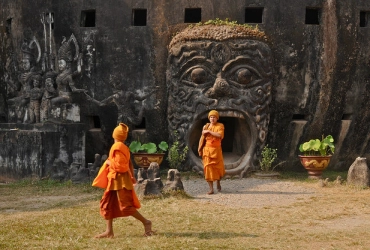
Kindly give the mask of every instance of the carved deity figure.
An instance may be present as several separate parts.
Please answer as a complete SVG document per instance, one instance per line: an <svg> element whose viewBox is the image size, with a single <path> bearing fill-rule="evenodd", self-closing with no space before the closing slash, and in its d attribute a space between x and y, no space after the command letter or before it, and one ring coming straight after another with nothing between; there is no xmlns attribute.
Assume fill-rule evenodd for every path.
<svg viewBox="0 0 370 250"><path fill-rule="evenodd" d="M52 107L51 100L52 98L56 97L57 93L55 86L55 81L56 73L52 71L50 71L46 73L45 78L45 86L41 102L40 109L40 121L43 122L47 121L49 117L50 111Z"/></svg>
<svg viewBox="0 0 370 250"><path fill-rule="evenodd" d="M43 90L40 86L41 80L42 80L41 75L36 75L32 77L33 86L29 92L30 100L29 109L30 123L40 123L40 107L41 101L43 94Z"/></svg>
<svg viewBox="0 0 370 250"><path fill-rule="evenodd" d="M58 96L51 100L52 105L59 105L65 103L71 103L71 98L72 92L86 93L88 91L84 89L78 89L75 85L75 83L73 79L73 75L77 73L72 71L72 62L78 59L78 45L73 33L68 41L64 38L58 52L58 63L59 73L56 79L57 88L58 92ZM72 46L72 41L74 45L76 50L76 55L77 56L73 57ZM77 71L81 70L78 67Z"/></svg>
<svg viewBox="0 0 370 250"><path fill-rule="evenodd" d="M229 154L225 159L226 175L244 175L248 169L253 168L265 143L269 120L269 104L271 100L272 68L272 59L271 52L263 32L240 25L229 25L204 25L189 27L175 36L169 46L169 56L167 62L168 112L168 120L170 136L174 138L174 131L178 131L179 141L190 148L189 153L190 165L197 171L202 171L202 164L197 152L197 149L202 127L207 120L208 111L215 109L220 113L220 120L225 126L225 137L222 143L224 155Z"/></svg>
<svg viewBox="0 0 370 250"><path fill-rule="evenodd" d="M25 38L21 47L22 53L22 61L21 65L22 70L15 85L17 89L17 96L8 100L9 105L14 105L16 110L17 122L22 123L30 120L25 116L27 107L30 101L29 93L31 89L32 83L32 77L41 73L37 72L35 66L39 62L41 55L41 50L38 42L35 37L29 38L29 34Z"/></svg>

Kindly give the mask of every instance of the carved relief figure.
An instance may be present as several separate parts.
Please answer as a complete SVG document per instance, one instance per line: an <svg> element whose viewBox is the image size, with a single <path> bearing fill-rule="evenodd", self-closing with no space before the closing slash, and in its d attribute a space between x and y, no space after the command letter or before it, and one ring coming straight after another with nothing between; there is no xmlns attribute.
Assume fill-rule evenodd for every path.
<svg viewBox="0 0 370 250"><path fill-rule="evenodd" d="M40 121L43 122L47 121L47 120L49 116L52 105L51 104L51 99L55 97L56 97L57 93L55 86L55 81L56 73L52 71L50 71L46 73L46 75L44 92L43 94L40 107Z"/></svg>
<svg viewBox="0 0 370 250"><path fill-rule="evenodd" d="M168 103L168 121L170 135L174 138L173 131L178 130L179 140L192 149L189 151L190 163L196 171L203 172L202 164L197 152L198 142L202 130L202 126L207 120L208 111L215 109L219 111L220 121L225 124L225 137L229 140L223 140L222 146L225 162L226 175L238 175L243 176L249 168L253 168L259 154L265 143L269 120L269 104L271 100L272 64L271 52L263 32L240 25L201 25L193 27L189 27L175 36L170 43L167 70L167 83L169 96Z"/></svg>
<svg viewBox="0 0 370 250"><path fill-rule="evenodd" d="M88 90L76 88L75 83L73 79L73 75L77 73L72 71L72 62L77 60L79 56L78 53L79 48L76 40L73 33L68 41L64 38L58 52L58 61L59 73L56 79L56 81L58 92L58 96L51 100L52 105L59 105L65 103L71 103L71 96L72 92L86 93ZM75 47L76 54L73 58L72 41ZM79 73L79 67L77 71Z"/></svg>
<svg viewBox="0 0 370 250"><path fill-rule="evenodd" d="M37 40L34 36L30 39L29 38L30 34L26 32L24 41L21 48L22 52L22 71L20 74L17 82L12 85L17 86L17 90L18 92L16 97L8 99L8 103L15 106L17 119L17 122L21 123L29 120L26 116L26 110L30 100L29 97L29 91L31 90L32 82L32 77L41 73L36 70L35 64L39 62L41 55L41 50L39 44Z"/></svg>
<svg viewBox="0 0 370 250"><path fill-rule="evenodd" d="M30 123L40 123L40 107L41 99L43 95L43 90L44 89L40 88L40 84L41 80L42 80L41 75L36 75L32 77L33 88L30 91L30 100L29 109Z"/></svg>
<svg viewBox="0 0 370 250"><path fill-rule="evenodd" d="M114 76L110 76L110 83L114 89L114 93L110 96L101 101L100 102L88 97L89 100L91 100L101 106L107 105L113 102L117 107L118 111L118 115L117 124L122 122L128 125L131 130L134 125L138 125L142 122L145 106L143 103L138 114L135 114L131 106L135 101L143 101L151 95L156 91L156 89L149 92L150 93L138 94L133 92L129 90L125 90L124 85Z"/></svg>

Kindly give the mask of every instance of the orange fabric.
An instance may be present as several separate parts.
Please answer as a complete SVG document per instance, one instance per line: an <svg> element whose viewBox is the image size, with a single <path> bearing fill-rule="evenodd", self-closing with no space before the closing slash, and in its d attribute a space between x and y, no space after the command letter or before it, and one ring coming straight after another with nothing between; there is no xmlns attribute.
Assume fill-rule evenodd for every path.
<svg viewBox="0 0 370 250"><path fill-rule="evenodd" d="M105 192L100 202L100 212L101 216L105 219L111 219L119 217L125 217L133 215L137 210L134 203L133 190L128 190L124 188L119 190L110 190Z"/></svg>
<svg viewBox="0 0 370 250"><path fill-rule="evenodd" d="M119 124L114 130L112 136L113 138L118 140L122 142L126 140L128 135L129 129L127 125L123 123L119 123Z"/></svg>
<svg viewBox="0 0 370 250"><path fill-rule="evenodd" d="M205 140L205 136L202 134L200 138L198 148L198 152L199 156L202 156L203 147L204 147L206 142ZM207 129L210 124L211 123L207 123L203 128L203 130Z"/></svg>
<svg viewBox="0 0 370 250"><path fill-rule="evenodd" d="M99 171L92 184L92 186L101 188L106 189L108 185L108 179L107 177L109 169L108 168L109 166L104 162Z"/></svg>
<svg viewBox="0 0 370 250"><path fill-rule="evenodd" d="M224 136L224 125L221 123L217 123L211 127L208 127L208 130L219 133L221 136L221 138L216 137L209 134L205 135L206 144L203 148L202 153L202 159L204 167L204 173L206 181L213 181L220 180L225 174L225 170L223 158L221 145L221 141Z"/></svg>
<svg viewBox="0 0 370 250"><path fill-rule="evenodd" d="M129 148L122 142L117 142L112 145L110 150L108 159L110 163L107 168L107 172L104 171L99 178L103 178L106 172L105 178L107 179L107 186L100 203L100 212L103 217L107 219L132 215L141 205L133 187L133 173L131 173L130 168L131 161Z"/></svg>

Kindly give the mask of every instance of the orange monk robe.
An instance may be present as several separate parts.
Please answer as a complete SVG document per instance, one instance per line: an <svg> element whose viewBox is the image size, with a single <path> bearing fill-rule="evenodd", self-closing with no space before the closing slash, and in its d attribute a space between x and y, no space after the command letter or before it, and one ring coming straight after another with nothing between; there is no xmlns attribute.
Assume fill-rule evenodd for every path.
<svg viewBox="0 0 370 250"><path fill-rule="evenodd" d="M210 129L208 126L208 130L219 133L221 136L220 138L207 134L205 137L206 143L202 151L202 159L204 167L204 173L206 181L213 181L220 180L225 174L225 170L223 158L221 145L221 141L224 137L224 125L221 123L215 123Z"/></svg>
<svg viewBox="0 0 370 250"><path fill-rule="evenodd" d="M129 148L121 142L116 142L111 147L108 159L111 163L108 167L108 172L104 171L99 171L102 173L95 178L108 178L108 183L100 203L100 214L106 219L112 219L118 217L125 217L134 214L140 206L140 204L133 187L133 178L130 169L130 164L131 164Z"/></svg>

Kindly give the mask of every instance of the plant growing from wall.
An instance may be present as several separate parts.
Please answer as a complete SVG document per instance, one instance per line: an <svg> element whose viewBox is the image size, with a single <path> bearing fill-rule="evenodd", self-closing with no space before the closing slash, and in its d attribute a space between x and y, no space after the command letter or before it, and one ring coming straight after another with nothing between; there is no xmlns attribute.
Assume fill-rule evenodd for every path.
<svg viewBox="0 0 370 250"><path fill-rule="evenodd" d="M188 151L188 146L185 146L183 150L181 150L180 142L178 140L178 132L176 131L174 131L174 135L175 139L173 143L170 147L168 151L168 155L167 159L169 163L171 169L180 169L182 164L186 159L186 158Z"/></svg>
<svg viewBox="0 0 370 250"><path fill-rule="evenodd" d="M217 18L215 19L211 19L207 21L203 22L196 23L195 25L190 25L187 27L191 28L195 26L210 25L216 25L220 26L222 25L237 26L243 27L251 29L259 30L258 25L253 26L249 24L240 24L236 21L232 21L227 18L224 20Z"/></svg>

